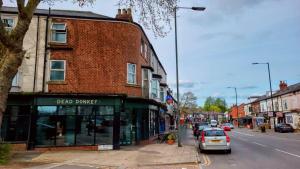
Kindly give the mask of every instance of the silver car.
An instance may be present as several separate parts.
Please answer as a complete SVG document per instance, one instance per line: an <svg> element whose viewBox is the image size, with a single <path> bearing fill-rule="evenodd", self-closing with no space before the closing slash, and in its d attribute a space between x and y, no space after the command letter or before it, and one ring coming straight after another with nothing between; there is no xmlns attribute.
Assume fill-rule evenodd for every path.
<svg viewBox="0 0 300 169"><path fill-rule="evenodd" d="M227 153L231 153L230 137L227 134L223 129L219 128L205 128L201 133L201 137L199 137L199 146L200 152L202 152L208 150L223 150L227 152Z"/></svg>

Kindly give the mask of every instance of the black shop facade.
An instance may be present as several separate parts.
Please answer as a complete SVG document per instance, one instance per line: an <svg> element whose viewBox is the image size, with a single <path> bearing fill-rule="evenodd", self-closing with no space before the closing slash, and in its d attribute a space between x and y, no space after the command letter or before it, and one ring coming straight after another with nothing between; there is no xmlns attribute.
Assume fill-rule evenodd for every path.
<svg viewBox="0 0 300 169"><path fill-rule="evenodd" d="M161 111L160 105L154 101L145 99L129 98L124 95L96 95L74 94L69 95L55 94L10 94L8 100L7 108L4 114L1 129L1 140L5 142L16 144L26 144L26 149L61 147L82 147L86 146L109 149L119 149L121 145L127 145L138 144L143 141L155 136L159 133L159 118Z"/></svg>

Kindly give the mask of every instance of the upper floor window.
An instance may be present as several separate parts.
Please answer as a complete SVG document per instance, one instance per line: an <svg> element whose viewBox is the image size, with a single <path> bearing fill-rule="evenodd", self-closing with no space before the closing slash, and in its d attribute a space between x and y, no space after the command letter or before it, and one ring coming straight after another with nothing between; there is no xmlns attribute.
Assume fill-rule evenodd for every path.
<svg viewBox="0 0 300 169"><path fill-rule="evenodd" d="M12 82L12 86L17 87L15 86L19 86L19 73L17 73L14 77Z"/></svg>
<svg viewBox="0 0 300 169"><path fill-rule="evenodd" d="M136 84L136 64L128 63L127 66L127 83L130 84Z"/></svg>
<svg viewBox="0 0 300 169"><path fill-rule="evenodd" d="M160 98L161 102L164 102L165 98L164 93L164 88L162 86L160 89Z"/></svg>
<svg viewBox="0 0 300 169"><path fill-rule="evenodd" d="M67 39L67 35L66 24L64 23L53 23L51 29L52 36L51 37L51 41L54 42L62 43L66 43Z"/></svg>
<svg viewBox="0 0 300 169"><path fill-rule="evenodd" d="M148 48L146 43L144 43L144 56L146 59L148 52Z"/></svg>
<svg viewBox="0 0 300 169"><path fill-rule="evenodd" d="M283 101L284 106L284 110L288 110L288 105L286 100Z"/></svg>
<svg viewBox="0 0 300 169"><path fill-rule="evenodd" d="M140 52L142 56L143 55L144 47L144 42L145 41L141 40Z"/></svg>
<svg viewBox="0 0 300 169"><path fill-rule="evenodd" d="M153 79L151 82L151 88L152 98L158 98L158 94L159 86L158 88L159 83L157 79Z"/></svg>
<svg viewBox="0 0 300 169"><path fill-rule="evenodd" d="M50 81L64 81L65 79L65 67L66 67L65 65L66 61L64 60L51 60L50 63Z"/></svg>
<svg viewBox="0 0 300 169"><path fill-rule="evenodd" d="M14 20L11 18L4 18L3 20L2 18L3 25L4 23L4 28L8 31L10 32L13 28L14 24Z"/></svg>

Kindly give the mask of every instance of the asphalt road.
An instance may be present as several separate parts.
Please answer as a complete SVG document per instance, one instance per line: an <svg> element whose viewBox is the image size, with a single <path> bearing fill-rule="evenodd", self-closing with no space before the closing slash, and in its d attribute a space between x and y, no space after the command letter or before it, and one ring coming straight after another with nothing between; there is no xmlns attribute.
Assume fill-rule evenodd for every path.
<svg viewBox="0 0 300 169"><path fill-rule="evenodd" d="M292 133L282 133L282 135L267 134L257 133L250 131L246 129L235 129L228 134L231 136L232 154L225 154L222 152L209 152L199 155L203 158L201 168L206 169L300 169L300 135Z"/></svg>

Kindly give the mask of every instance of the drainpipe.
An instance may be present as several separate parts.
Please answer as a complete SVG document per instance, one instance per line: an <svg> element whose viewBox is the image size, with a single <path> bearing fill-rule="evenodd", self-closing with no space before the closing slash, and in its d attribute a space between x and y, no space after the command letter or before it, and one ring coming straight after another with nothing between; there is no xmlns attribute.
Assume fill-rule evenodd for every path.
<svg viewBox="0 0 300 169"><path fill-rule="evenodd" d="M36 44L35 59L35 64L34 73L34 77L33 92L37 91L36 90L36 78L37 66L38 60L37 62L38 57L38 53L39 41L39 28L40 16L38 15L37 25L36 40Z"/></svg>
<svg viewBox="0 0 300 169"><path fill-rule="evenodd" d="M49 20L51 13L51 8L49 8L49 10L46 20L46 25L45 40L45 44L44 48L45 46L44 58L43 77L42 91L44 94L45 90L45 84L46 78L45 80L46 70L47 58L48 44L47 46L48 40L48 34Z"/></svg>

